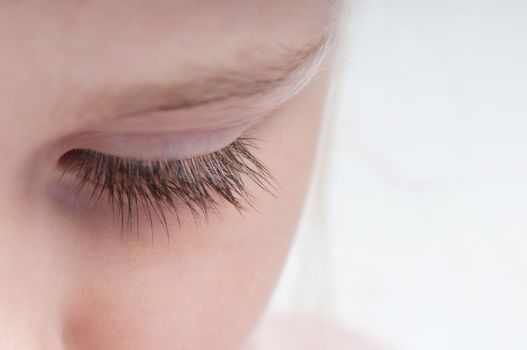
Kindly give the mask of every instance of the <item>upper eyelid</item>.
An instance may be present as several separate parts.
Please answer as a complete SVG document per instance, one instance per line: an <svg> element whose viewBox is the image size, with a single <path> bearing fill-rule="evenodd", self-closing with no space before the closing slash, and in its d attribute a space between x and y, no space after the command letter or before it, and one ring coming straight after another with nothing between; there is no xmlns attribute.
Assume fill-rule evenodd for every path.
<svg viewBox="0 0 527 350"><path fill-rule="evenodd" d="M229 128L225 127L214 129L183 132L179 131L165 130L156 131L150 130L142 130L142 125L135 130L103 129L86 131L69 135L63 138L53 146L55 154L63 154L72 149L89 149L104 154L118 156L122 158L135 158L139 160L172 160L183 159L215 152L227 146L238 139L248 139L254 136L266 118L262 117L250 123L246 123Z"/></svg>

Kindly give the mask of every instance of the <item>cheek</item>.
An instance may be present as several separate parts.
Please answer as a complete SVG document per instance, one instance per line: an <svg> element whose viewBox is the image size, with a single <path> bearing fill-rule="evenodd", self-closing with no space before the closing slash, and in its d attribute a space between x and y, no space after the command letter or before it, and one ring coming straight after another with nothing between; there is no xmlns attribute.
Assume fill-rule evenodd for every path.
<svg viewBox="0 0 527 350"><path fill-rule="evenodd" d="M231 208L210 216L207 222L182 226L181 231L176 225L168 245L160 239L152 246L150 239L123 238L110 238L103 242L98 239L92 239L76 249L75 257L71 257L66 274L70 275L71 284L67 289L67 302L64 306L65 327L64 332L69 347L81 349L109 348L114 349L201 349L230 350L239 348L262 312L273 289L287 255L302 207L311 172L326 91L326 76L321 76L279 112L260 126L256 132L261 140L258 157L267 164L279 182L276 198L254 188L257 208L241 214Z"/></svg>
<svg viewBox="0 0 527 350"><path fill-rule="evenodd" d="M165 262L152 262L157 259L146 254L138 262L141 266L123 266L88 279L76 292L67 309L70 316L66 323L68 327L65 331L70 348L101 349L109 348L114 349L237 349L260 313L274 282L274 271L279 270L276 250L270 251L269 262L264 268L261 263L263 257L259 254L255 257L255 244L250 242L236 242L236 249L246 249L254 254L233 253L233 245L224 243L224 252L220 253L218 249L196 244L207 257L181 251L177 260L169 253L164 253Z"/></svg>

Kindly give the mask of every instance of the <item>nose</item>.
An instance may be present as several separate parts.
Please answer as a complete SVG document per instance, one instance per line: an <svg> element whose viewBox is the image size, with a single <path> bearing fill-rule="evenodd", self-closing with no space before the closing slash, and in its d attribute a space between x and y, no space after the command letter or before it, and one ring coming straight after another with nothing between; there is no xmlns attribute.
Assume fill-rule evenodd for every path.
<svg viewBox="0 0 527 350"><path fill-rule="evenodd" d="M25 226L13 224L13 216L0 215L0 350L63 350L60 316L60 280L56 276L60 275L56 269L53 255L45 239L45 232L33 232Z"/></svg>
<svg viewBox="0 0 527 350"><path fill-rule="evenodd" d="M9 314L5 314L3 309L0 319L0 349L5 350L64 350L60 334L56 329L55 325L38 322L29 315L22 315L15 310L11 310Z"/></svg>
<svg viewBox="0 0 527 350"><path fill-rule="evenodd" d="M21 118L33 104L20 102L21 90L15 89L20 83L12 79L6 86L13 84L12 92L0 88L0 150L2 154L2 165L0 173L0 350L62 350L60 312L61 292L65 283L61 280L60 262L57 258L61 251L58 240L54 239L52 234L56 228L39 219L43 216L41 209L46 208L34 188L34 177L39 168L34 161L35 146L29 133L30 119Z"/></svg>

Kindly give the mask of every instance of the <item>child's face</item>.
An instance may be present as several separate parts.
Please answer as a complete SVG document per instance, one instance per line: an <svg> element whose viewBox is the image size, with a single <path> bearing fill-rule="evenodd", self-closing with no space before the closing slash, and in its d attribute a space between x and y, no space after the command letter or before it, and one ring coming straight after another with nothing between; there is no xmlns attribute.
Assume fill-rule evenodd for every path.
<svg viewBox="0 0 527 350"><path fill-rule="evenodd" d="M267 302L288 251L307 188L327 87L329 73L318 73L304 85L323 50L324 36L333 14L330 0L213 0L91 1L0 1L0 147L2 154L0 185L0 349L181 349L232 350L242 345ZM257 150L252 151L276 178L274 197L243 176L245 189L253 195L253 207L241 212L220 197L221 188L208 189L209 197L218 199L217 209L198 210L197 223L183 200L210 200L194 181L196 173L215 172L198 162L185 185L187 197L174 198L178 216L171 214L161 188L154 199L150 198L156 187L142 185L143 193L134 207L129 193L139 194L140 188L128 188L123 179L136 179L159 160L182 160L218 151L242 135L256 137ZM85 152L65 168L59 158L72 149L92 150L121 159L127 168L110 168L110 163ZM98 185L95 199L89 200L96 182L113 179L120 194L109 195L110 184ZM80 190L79 169L85 170L87 181ZM217 174L219 186L226 185L225 171ZM164 209L166 224L158 212Z"/></svg>

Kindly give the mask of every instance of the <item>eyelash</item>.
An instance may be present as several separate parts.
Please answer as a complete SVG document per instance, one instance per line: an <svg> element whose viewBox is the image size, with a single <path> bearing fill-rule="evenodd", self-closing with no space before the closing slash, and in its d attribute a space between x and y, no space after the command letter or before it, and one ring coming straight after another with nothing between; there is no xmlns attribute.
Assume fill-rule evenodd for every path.
<svg viewBox="0 0 527 350"><path fill-rule="evenodd" d="M178 223L181 203L189 209L195 221L207 216L210 209L219 209L219 201L226 201L241 212L249 207L254 208L254 197L249 193L246 178L268 193L274 194L276 180L266 166L251 153L256 147L254 139L241 137L226 147L213 153L182 160L150 161L114 156L87 149L74 149L67 152L59 159L59 166L64 173L73 173L78 181L79 191L89 185L91 186L91 199L99 200L106 194L112 207L114 217L120 220L122 229L132 229L134 222L139 226L139 215L141 211L146 214L153 232L153 217L157 218L169 236L166 210L176 215Z"/></svg>

